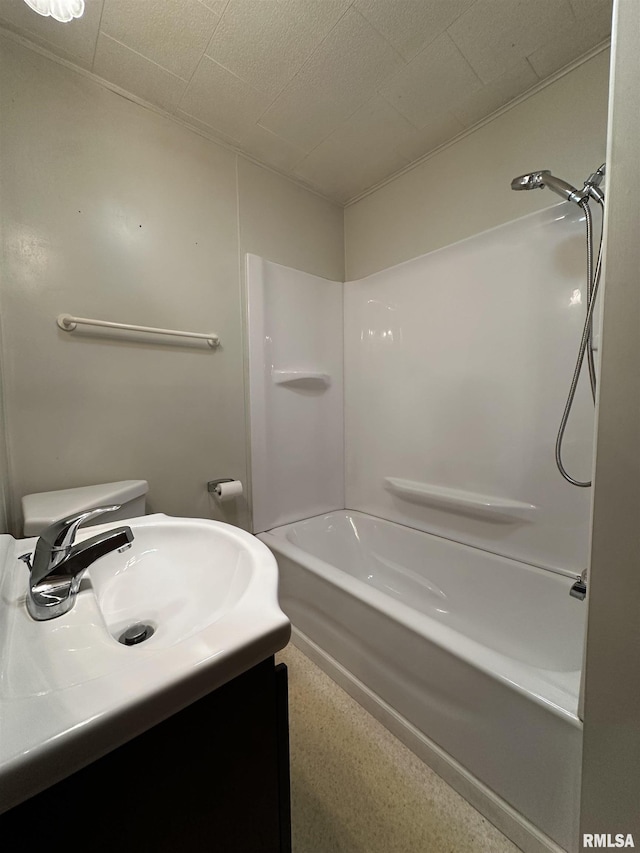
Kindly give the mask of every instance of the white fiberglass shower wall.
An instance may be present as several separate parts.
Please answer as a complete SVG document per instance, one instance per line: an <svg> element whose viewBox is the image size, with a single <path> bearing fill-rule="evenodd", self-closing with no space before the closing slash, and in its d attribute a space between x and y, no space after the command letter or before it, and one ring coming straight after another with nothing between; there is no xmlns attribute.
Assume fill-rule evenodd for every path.
<svg viewBox="0 0 640 853"><path fill-rule="evenodd" d="M259 532L298 519L344 507L343 360L343 284L306 273L248 254L246 258L249 341L252 499L253 532Z"/></svg>
<svg viewBox="0 0 640 853"><path fill-rule="evenodd" d="M576 849L582 735L578 699L586 606L568 594L573 580L587 564L591 491L568 485L555 467L554 444L574 366L585 315L585 234L582 210L565 202L355 282L330 282L256 258L248 257L249 350L254 529L276 554L280 569L279 602L292 621L297 644L525 850ZM566 434L563 461L578 479L590 479L594 420L588 382L582 378Z"/></svg>
<svg viewBox="0 0 640 853"><path fill-rule="evenodd" d="M574 367L586 309L586 260L584 214L575 204L563 203L434 252L345 285L345 368L346 506L512 558L568 574L578 574L587 566L590 490L572 487L560 476L554 461L555 439ZM587 379L582 377L562 450L567 468L579 479L590 480L593 448L593 408Z"/></svg>

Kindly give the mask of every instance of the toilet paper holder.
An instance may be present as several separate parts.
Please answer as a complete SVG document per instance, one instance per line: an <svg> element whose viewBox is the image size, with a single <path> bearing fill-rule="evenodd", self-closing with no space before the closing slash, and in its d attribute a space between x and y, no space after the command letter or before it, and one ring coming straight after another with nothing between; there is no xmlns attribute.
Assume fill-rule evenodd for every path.
<svg viewBox="0 0 640 853"><path fill-rule="evenodd" d="M217 487L222 484L232 482L234 478L220 478L208 482L207 485L208 492L215 495Z"/></svg>

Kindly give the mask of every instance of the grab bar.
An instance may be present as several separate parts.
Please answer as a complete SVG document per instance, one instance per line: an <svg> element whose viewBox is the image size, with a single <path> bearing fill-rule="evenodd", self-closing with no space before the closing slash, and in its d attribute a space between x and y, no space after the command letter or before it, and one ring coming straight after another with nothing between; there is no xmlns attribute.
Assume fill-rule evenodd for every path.
<svg viewBox="0 0 640 853"><path fill-rule="evenodd" d="M67 314L60 314L57 318L57 325L64 331L70 332L76 329L77 325L84 325L138 332L192 338L206 340L210 347L215 348L220 345L220 340L218 335L214 333L199 333L126 324L72 316Z"/></svg>

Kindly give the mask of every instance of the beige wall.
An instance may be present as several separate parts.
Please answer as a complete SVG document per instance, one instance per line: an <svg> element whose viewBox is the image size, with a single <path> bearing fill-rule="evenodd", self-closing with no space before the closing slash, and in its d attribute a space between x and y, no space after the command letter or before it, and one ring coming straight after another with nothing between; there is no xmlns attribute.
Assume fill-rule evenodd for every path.
<svg viewBox="0 0 640 853"><path fill-rule="evenodd" d="M608 218L599 405L591 562L589 573L589 613L585 678L583 775L581 833L633 833L636 849L640 844L640 534L640 385L638 369L640 362L640 247L638 236L640 201L637 190L640 183L640 114L636 97L629 97L640 90L640 58L636 36L640 31L640 6L636 0L619 0L614 17L614 54L608 159Z"/></svg>
<svg viewBox="0 0 640 853"><path fill-rule="evenodd" d="M4 386L0 370L0 534L9 533L9 519L8 514L9 492L9 478L4 407ZM2 280L2 273L0 269L0 283ZM0 353L2 349L1 344L1 334L0 337ZM1 303L0 305L0 317L1 315Z"/></svg>
<svg viewBox="0 0 640 853"><path fill-rule="evenodd" d="M129 478L148 479L150 509L176 515L211 516L248 526L246 502L222 511L206 494L206 480L219 476L247 478L242 329L241 264L243 251L256 252L315 274L343 278L342 210L171 120L107 90L94 81L8 39L2 39L1 166L3 361L10 461L13 529L18 530L20 497L26 493ZM219 333L223 346L215 353L202 344L189 345L89 331L70 335L56 328L55 317L62 312L123 322Z"/></svg>
<svg viewBox="0 0 640 853"><path fill-rule="evenodd" d="M550 205L559 198L543 191L517 192L510 191L511 178L531 170L547 168L571 183L579 183L605 159L609 56L606 50L495 119L345 210L346 277L353 280L449 244Z"/></svg>

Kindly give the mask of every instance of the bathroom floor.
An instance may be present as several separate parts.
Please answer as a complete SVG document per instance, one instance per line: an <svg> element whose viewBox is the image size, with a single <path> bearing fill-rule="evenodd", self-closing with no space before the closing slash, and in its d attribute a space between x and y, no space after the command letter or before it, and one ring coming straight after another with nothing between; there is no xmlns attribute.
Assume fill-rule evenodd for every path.
<svg viewBox="0 0 640 853"><path fill-rule="evenodd" d="M289 644L276 658L288 666L289 683L293 853L520 853L518 849L293 645Z"/></svg>

